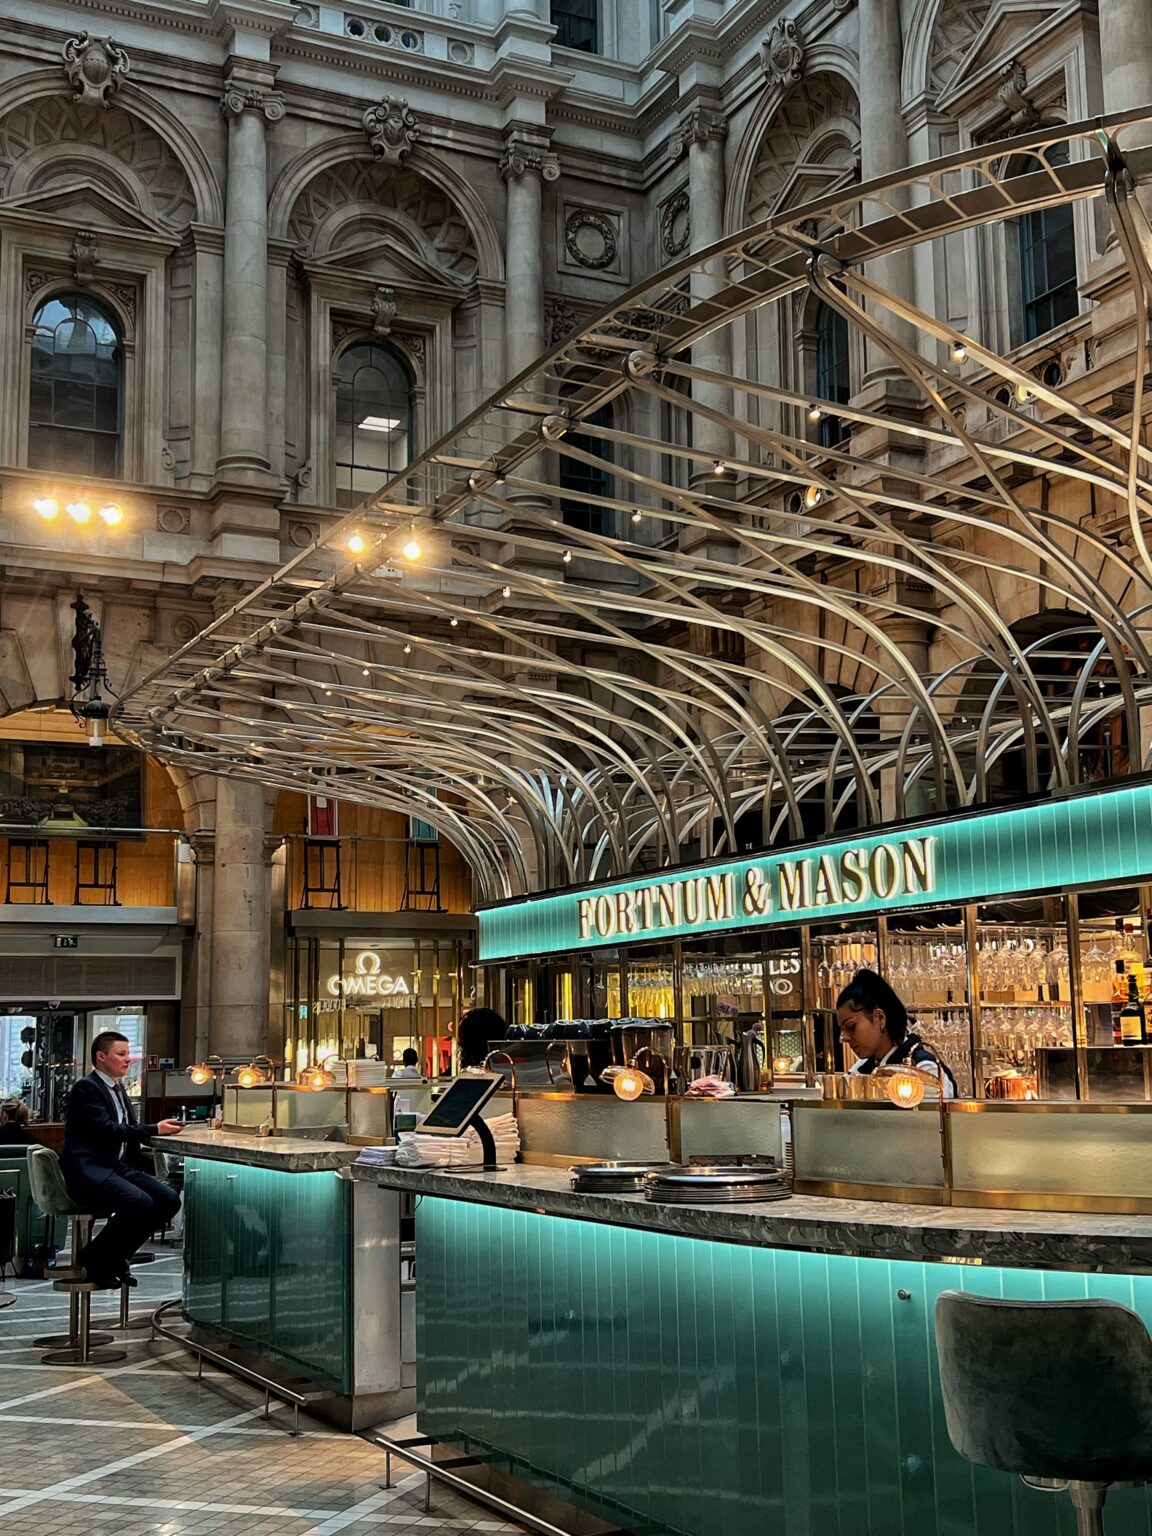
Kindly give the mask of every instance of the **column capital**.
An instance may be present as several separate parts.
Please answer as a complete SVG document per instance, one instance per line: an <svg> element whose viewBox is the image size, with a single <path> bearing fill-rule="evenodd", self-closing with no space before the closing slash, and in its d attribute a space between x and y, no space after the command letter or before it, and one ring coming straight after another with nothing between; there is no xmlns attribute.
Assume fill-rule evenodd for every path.
<svg viewBox="0 0 1152 1536"><path fill-rule="evenodd" d="M541 139L530 138L519 132L514 132L505 140L505 147L499 163L500 173L504 179L518 179L528 174L538 174L545 182L555 182L560 177L560 166L558 158L550 152L547 142Z"/></svg>
<svg viewBox="0 0 1152 1536"><path fill-rule="evenodd" d="M256 112L270 123L279 121L285 116L286 108L284 97L280 92L260 89L232 76L226 81L221 103L222 110L227 120L232 121L248 111Z"/></svg>
<svg viewBox="0 0 1152 1536"><path fill-rule="evenodd" d="M669 142L669 154L674 160L682 157L694 143L706 143L712 141L722 144L728 135L728 119L721 111L697 104L684 113L675 132Z"/></svg>

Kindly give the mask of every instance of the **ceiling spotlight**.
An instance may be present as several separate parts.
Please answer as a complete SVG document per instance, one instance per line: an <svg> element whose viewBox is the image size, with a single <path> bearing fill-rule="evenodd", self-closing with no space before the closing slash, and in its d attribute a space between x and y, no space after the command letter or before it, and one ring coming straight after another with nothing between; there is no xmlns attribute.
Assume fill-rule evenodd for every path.
<svg viewBox="0 0 1152 1536"><path fill-rule="evenodd" d="M506 585L502 590L502 596L506 599L511 598L511 587Z"/></svg>
<svg viewBox="0 0 1152 1536"><path fill-rule="evenodd" d="M357 531L352 534L346 542L346 549L353 554L358 554L363 552L366 548L366 542L361 533Z"/></svg>
<svg viewBox="0 0 1152 1536"><path fill-rule="evenodd" d="M728 471L728 467L725 461L717 459L713 465L713 473L717 476L724 476Z"/></svg>
<svg viewBox="0 0 1152 1536"><path fill-rule="evenodd" d="M410 643L404 645L404 655L410 655L412 651L412 647Z"/></svg>
<svg viewBox="0 0 1152 1536"><path fill-rule="evenodd" d="M86 524L91 520L92 510L89 504L83 501L78 501L67 504L65 511L78 525Z"/></svg>
<svg viewBox="0 0 1152 1536"><path fill-rule="evenodd" d="M108 503L98 508L98 516L106 525L112 527L117 526L123 521L124 515L122 508L117 503Z"/></svg>
<svg viewBox="0 0 1152 1536"><path fill-rule="evenodd" d="M806 489L804 495L804 501L805 507L811 510L815 508L821 503L824 494L822 488L817 485L809 485Z"/></svg>
<svg viewBox="0 0 1152 1536"><path fill-rule="evenodd" d="M631 520L633 524L638 524L642 522L643 518L643 512L639 510L635 510L632 514Z"/></svg>
<svg viewBox="0 0 1152 1536"><path fill-rule="evenodd" d="M969 356L967 348L964 342L958 339L951 344L950 355L953 362L961 365L967 361Z"/></svg>
<svg viewBox="0 0 1152 1536"><path fill-rule="evenodd" d="M807 412L808 420L813 423L819 422L822 418L824 414L823 410L816 402L809 405Z"/></svg>
<svg viewBox="0 0 1152 1536"><path fill-rule="evenodd" d="M452 617L450 621L450 627L458 627L459 621L458 617Z"/></svg>
<svg viewBox="0 0 1152 1536"><path fill-rule="evenodd" d="M423 552L420 543L413 533L405 543L402 548L402 552L405 558L410 561L415 561L420 559Z"/></svg>
<svg viewBox="0 0 1152 1536"><path fill-rule="evenodd" d="M49 496L39 496L32 501L33 508L46 522L57 518L59 510L59 504L55 497Z"/></svg>
<svg viewBox="0 0 1152 1536"><path fill-rule="evenodd" d="M572 557L572 552L568 550L563 551L562 559L563 563L567 564L571 563Z"/></svg>
<svg viewBox="0 0 1152 1536"><path fill-rule="evenodd" d="M362 671L362 676L366 677L370 677L370 669L366 667Z"/></svg>
<svg viewBox="0 0 1152 1536"><path fill-rule="evenodd" d="M1033 391L1025 384L1021 383L1016 385L1015 390L1015 399L1020 404L1025 404L1029 402L1033 399Z"/></svg>

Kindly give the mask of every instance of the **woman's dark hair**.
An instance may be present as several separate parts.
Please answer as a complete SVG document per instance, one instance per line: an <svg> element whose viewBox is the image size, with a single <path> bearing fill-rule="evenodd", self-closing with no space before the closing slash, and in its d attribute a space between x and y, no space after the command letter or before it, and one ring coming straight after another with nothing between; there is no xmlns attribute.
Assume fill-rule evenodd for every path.
<svg viewBox="0 0 1152 1536"><path fill-rule="evenodd" d="M489 1042L506 1038L508 1025L498 1013L488 1008L476 1007L467 1011L461 1018L457 1027L457 1040L460 1067L482 1066L489 1053Z"/></svg>
<svg viewBox="0 0 1152 1536"><path fill-rule="evenodd" d="M884 1010L887 1034L895 1044L901 1043L908 1031L909 1023L906 1007L892 987L879 974L867 969L860 969L837 997L836 1008L847 1007L869 1012L878 1008Z"/></svg>

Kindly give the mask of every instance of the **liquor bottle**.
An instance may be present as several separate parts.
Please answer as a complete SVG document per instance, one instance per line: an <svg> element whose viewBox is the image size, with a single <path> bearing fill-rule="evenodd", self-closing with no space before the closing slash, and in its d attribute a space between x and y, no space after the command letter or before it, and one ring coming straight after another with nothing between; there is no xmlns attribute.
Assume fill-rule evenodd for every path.
<svg viewBox="0 0 1152 1536"><path fill-rule="evenodd" d="M1115 965L1115 973L1111 1001L1111 1016L1114 1045L1122 1044L1120 1019L1121 1011L1127 1002L1128 994L1127 980L1123 960L1116 960Z"/></svg>
<svg viewBox="0 0 1152 1536"><path fill-rule="evenodd" d="M1128 998L1120 1014L1121 1043L1126 1046L1141 1045L1145 1040L1145 1018L1143 1005L1140 998L1135 976L1129 976Z"/></svg>

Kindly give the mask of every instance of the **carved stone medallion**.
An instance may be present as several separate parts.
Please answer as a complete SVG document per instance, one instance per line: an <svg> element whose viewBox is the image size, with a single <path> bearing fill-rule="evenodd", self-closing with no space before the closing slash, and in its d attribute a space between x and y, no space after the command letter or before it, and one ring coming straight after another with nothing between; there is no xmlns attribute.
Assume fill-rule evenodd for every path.
<svg viewBox="0 0 1152 1536"><path fill-rule="evenodd" d="M603 214L589 209L577 209L569 213L565 223L565 248L570 260L577 265L593 271L601 271L615 265L619 252L619 240L614 220Z"/></svg>
<svg viewBox="0 0 1152 1536"><path fill-rule="evenodd" d="M399 164L410 154L422 133L416 117L405 99L385 94L378 105L370 108L363 114L362 122L376 156L388 164Z"/></svg>
<svg viewBox="0 0 1152 1536"><path fill-rule="evenodd" d="M63 51L64 66L76 100L88 105L109 106L130 66L128 54L109 37L95 37L86 31L66 41Z"/></svg>

